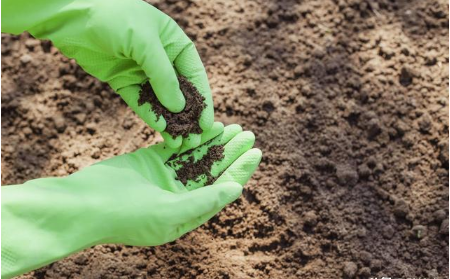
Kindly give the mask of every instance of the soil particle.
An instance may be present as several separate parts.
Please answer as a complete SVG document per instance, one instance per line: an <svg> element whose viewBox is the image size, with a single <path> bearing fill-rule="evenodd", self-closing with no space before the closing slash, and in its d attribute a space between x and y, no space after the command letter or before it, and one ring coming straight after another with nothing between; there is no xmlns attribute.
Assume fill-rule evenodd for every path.
<svg viewBox="0 0 450 279"><path fill-rule="evenodd" d="M431 116L427 113L424 113L419 120L419 123L418 121L420 131L426 133L430 131L432 127L432 120Z"/></svg>
<svg viewBox="0 0 450 279"><path fill-rule="evenodd" d="M194 159L191 155L187 161L178 160L173 163L182 165L181 169L176 170L177 178L180 181L185 185L187 184L188 180L199 182L202 176L206 176L207 180L205 185L212 185L217 178L211 175L211 169L213 164L223 159L224 157L223 153L224 149L223 145L215 145L210 147L205 155L200 159L196 161Z"/></svg>
<svg viewBox="0 0 450 279"><path fill-rule="evenodd" d="M318 221L318 217L315 212L316 211L309 211L304 214L303 218L305 225L312 227L316 225Z"/></svg>
<svg viewBox="0 0 450 279"><path fill-rule="evenodd" d="M439 273L440 274L436 269L435 269L430 270L426 271L426 273L429 279L430 278L436 279L440 277Z"/></svg>
<svg viewBox="0 0 450 279"><path fill-rule="evenodd" d="M430 51L424 55L425 61L425 65L430 66L432 66L436 64L437 63L437 59L438 53L437 55L436 51Z"/></svg>
<svg viewBox="0 0 450 279"><path fill-rule="evenodd" d="M91 153L91 157L94 159L96 159L100 158L101 154L101 150L97 147L93 148L93 149Z"/></svg>
<svg viewBox="0 0 450 279"><path fill-rule="evenodd" d="M97 131L97 127L96 123L87 123L89 124L85 124L87 125L85 126L88 133L92 135L93 134Z"/></svg>
<svg viewBox="0 0 450 279"><path fill-rule="evenodd" d="M26 55L22 55L20 58L20 62L24 64L27 64L32 61L33 58L28 54L24 54Z"/></svg>
<svg viewBox="0 0 450 279"><path fill-rule="evenodd" d="M412 69L408 67L403 67L400 74L399 79L400 84L404 86L409 86L413 81L414 74L413 73Z"/></svg>
<svg viewBox="0 0 450 279"><path fill-rule="evenodd" d="M443 220L440 226L439 233L442 235L448 235L449 233L449 221L450 220L446 219L444 220Z"/></svg>
<svg viewBox="0 0 450 279"><path fill-rule="evenodd" d="M398 136L402 137L404 134L410 130L410 128L404 121L398 120L394 125L394 127L396 130L398 134Z"/></svg>
<svg viewBox="0 0 450 279"><path fill-rule="evenodd" d="M60 133L64 132L64 131L66 128L66 122L63 116L59 115L56 115L52 117L54 124L56 130Z"/></svg>
<svg viewBox="0 0 450 279"><path fill-rule="evenodd" d="M382 130L381 129L380 123L378 119L374 118L375 119L371 119L368 123L368 128L367 133L368 131L368 137L369 139L373 139L380 134Z"/></svg>
<svg viewBox="0 0 450 279"><path fill-rule="evenodd" d="M158 121L161 116L163 116L167 124L165 131L173 137L181 136L185 138L190 134L201 134L202 130L199 124L199 120L202 112L206 105L204 102L205 98L201 95L192 83L188 81L185 77L179 76L178 79L181 91L185 97L186 103L184 110L179 113L173 113L166 109L159 101L150 84L148 81L142 85L140 95L138 101L138 105L142 105L147 102L151 104L151 108L156 115Z"/></svg>
<svg viewBox="0 0 450 279"><path fill-rule="evenodd" d="M358 167L358 174L360 178L365 179L369 177L371 173L371 171L367 165L368 164L363 164Z"/></svg>
<svg viewBox="0 0 450 279"><path fill-rule="evenodd" d="M31 128L30 127L26 127L23 129L23 133L26 135L31 135L33 132Z"/></svg>
<svg viewBox="0 0 450 279"><path fill-rule="evenodd" d="M365 228L361 228L357 230L357 236L361 238L365 237L367 234L367 230Z"/></svg>
<svg viewBox="0 0 450 279"><path fill-rule="evenodd" d="M362 278L368 278L372 273L371 274L371 269L368 267L362 267L359 271L358 273L361 279Z"/></svg>
<svg viewBox="0 0 450 279"><path fill-rule="evenodd" d="M345 262L343 268L344 279L345 278L350 279L354 278L357 273L358 269L356 263L352 262Z"/></svg>
<svg viewBox="0 0 450 279"><path fill-rule="evenodd" d="M449 141L447 140L442 140L439 144L439 154L438 158L441 163L442 167L448 170L449 168Z"/></svg>
<svg viewBox="0 0 450 279"><path fill-rule="evenodd" d="M427 228L425 226L421 225L415 225L411 230L412 235L414 238L421 239L425 237L427 233Z"/></svg>
<svg viewBox="0 0 450 279"><path fill-rule="evenodd" d="M77 256L74 260L74 262L78 265L85 265L87 264L89 259L88 258L85 254L81 254Z"/></svg>
<svg viewBox="0 0 450 279"><path fill-rule="evenodd" d="M305 185L301 185L303 186L300 186L299 192L304 195L307 196L311 195L312 193L312 192L311 188Z"/></svg>
<svg viewBox="0 0 450 279"><path fill-rule="evenodd" d="M397 217L404 217L408 214L409 210L408 204L405 201L401 199L400 199L396 201L395 206L393 212Z"/></svg>
<svg viewBox="0 0 450 279"><path fill-rule="evenodd" d="M268 113L270 113L274 111L275 109L275 107L273 103L269 101L268 101L264 103L263 102L262 109Z"/></svg>
<svg viewBox="0 0 450 279"><path fill-rule="evenodd" d="M381 270L382 268L383 262L381 260L375 259L371 261L370 266L371 270L376 271Z"/></svg>
<svg viewBox="0 0 450 279"><path fill-rule="evenodd" d="M447 215L445 210L441 209L439 210L438 210L433 213L434 221L439 222L441 222L445 219Z"/></svg>
<svg viewBox="0 0 450 279"><path fill-rule="evenodd" d="M377 160L374 156L370 156L367 160L367 164L369 168L374 169L378 162Z"/></svg>
<svg viewBox="0 0 450 279"><path fill-rule="evenodd" d="M358 175L357 171L353 168L349 166L343 165L338 165L336 169L336 175L340 184L344 186L354 186L358 181Z"/></svg>
<svg viewBox="0 0 450 279"><path fill-rule="evenodd" d="M84 123L86 120L87 115L84 113L77 113L79 114L75 114L74 118L75 118L78 124L84 124Z"/></svg>
<svg viewBox="0 0 450 279"><path fill-rule="evenodd" d="M359 258L364 264L369 265L372 259L372 255L369 252L365 251L361 251L359 254Z"/></svg>
<svg viewBox="0 0 450 279"><path fill-rule="evenodd" d="M395 231L393 227L390 225L386 225L388 226L383 227L382 234L384 237L384 238L388 239L392 239L394 235Z"/></svg>

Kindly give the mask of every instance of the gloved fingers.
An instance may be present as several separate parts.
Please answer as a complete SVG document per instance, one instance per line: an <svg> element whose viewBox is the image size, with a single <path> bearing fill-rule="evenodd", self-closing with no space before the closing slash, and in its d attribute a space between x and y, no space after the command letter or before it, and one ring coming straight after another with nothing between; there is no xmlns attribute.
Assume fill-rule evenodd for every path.
<svg viewBox="0 0 450 279"><path fill-rule="evenodd" d="M166 162L173 154L177 153L179 149L177 148L171 148L165 143L167 142L162 142L155 145L153 145L145 149L148 155L151 153L149 152L153 152L160 158L162 162Z"/></svg>
<svg viewBox="0 0 450 279"><path fill-rule="evenodd" d="M214 138L224 132L224 124L221 122L214 122L210 130L207 131L202 133L201 135L201 139L200 144L203 144L208 141Z"/></svg>
<svg viewBox="0 0 450 279"><path fill-rule="evenodd" d="M196 160L199 159L205 155L208 151L211 146L220 145L224 145L240 133L242 132L242 128L240 125L236 124L232 124L227 126L223 128L223 133L219 134L215 137L209 138L211 137L207 136L202 137L201 143L199 147L195 149L193 153L195 157ZM183 156L182 159L186 159L189 155L187 156Z"/></svg>
<svg viewBox="0 0 450 279"><path fill-rule="evenodd" d="M145 41L146 47L141 51L135 51L132 53L132 57L138 65L140 65L148 77L151 85L160 103L170 111L176 113L182 111L185 106L185 99L179 87L178 79L175 70L164 49L160 42L149 41Z"/></svg>
<svg viewBox="0 0 450 279"><path fill-rule="evenodd" d="M220 144L224 144L230 140L236 135L242 131L242 127L237 124L232 124L224 127L223 123L219 122L214 122L212 128L208 131L203 133L201 139L200 146L204 145L204 144L208 143L207 146L210 146Z"/></svg>
<svg viewBox="0 0 450 279"><path fill-rule="evenodd" d="M224 125L220 122L214 122L214 123L211 129L205 132L200 135L200 141L198 145L196 146L199 146L223 133L224 129ZM180 148L179 154L182 154L187 151L193 149L183 144L181 150Z"/></svg>
<svg viewBox="0 0 450 279"><path fill-rule="evenodd" d="M249 131L245 131L240 133L233 138L227 143L224 146L224 151L223 155L224 155L223 159L214 163L211 169L211 176L216 177L225 170L237 159L243 154L247 151L252 148L255 142L255 137L253 133Z"/></svg>
<svg viewBox="0 0 450 279"><path fill-rule="evenodd" d="M178 173L180 171L183 173L190 170L181 170L183 168L184 162L191 162L187 164L192 164L194 161L194 166L188 166L191 167L195 167L195 163L202 159L209 151L211 146L220 145L224 145L236 138L227 148L224 148L224 160L226 156L227 158L224 163L217 162L215 168L216 175L211 176L212 172L205 173L189 179L184 184L185 189L192 191L206 185L209 179L220 174L227 167L244 152L251 148L254 142L254 135L250 132L246 132L242 133L242 127L236 124L230 125L222 129L223 124L216 122L210 132L206 132L202 137L202 144L198 147L187 152L182 149L176 157L166 162L166 165ZM242 137L238 135L243 134ZM223 129L222 133L219 132ZM215 138L214 135L218 135Z"/></svg>
<svg viewBox="0 0 450 279"><path fill-rule="evenodd" d="M180 236L185 234L199 227L204 224L213 217L220 212L223 208L219 208L213 210L186 223L181 225L177 228L177 234Z"/></svg>
<svg viewBox="0 0 450 279"><path fill-rule="evenodd" d="M262 157L262 151L256 148L253 148L246 152L242 155L229 167L222 173L215 183L234 182L238 183L242 186L246 184L256 169L260 162Z"/></svg>
<svg viewBox="0 0 450 279"><path fill-rule="evenodd" d="M192 149L200 145L201 139L201 135L199 134L189 134L187 138L183 138L182 148L180 149L185 149L187 150Z"/></svg>
<svg viewBox="0 0 450 279"><path fill-rule="evenodd" d="M223 159L214 163L213 164L210 171L210 175L212 178L216 178L230 166L238 158L252 147L255 141L255 137L253 133L248 131L244 132L238 132L242 129L237 125L230 129L224 128L227 130L223 134L216 138L207 145L201 146L195 150L191 156L194 156L194 160L198 160L206 154L211 146L222 144L224 144ZM204 186L208 183L208 177L205 173L194 180L188 180L185 186L188 191L194 190ZM189 156L185 156L184 160L188 160Z"/></svg>
<svg viewBox="0 0 450 279"><path fill-rule="evenodd" d="M191 156L196 160L200 159L207 153L210 146L221 144L225 144L242 131L242 126L235 124L229 125L222 129L223 124L214 124L212 129L204 134L202 137L200 146L190 152L185 153L185 148L180 149L180 155L176 158L166 163L171 167L177 171L181 166L179 164L180 161L187 161ZM223 133L217 133L223 129Z"/></svg>
<svg viewBox="0 0 450 279"><path fill-rule="evenodd" d="M177 194L177 207L173 209L178 211L176 213L180 225L187 223L195 219L216 209L218 211L235 200L241 195L243 187L239 184L231 181L232 182L218 183L209 187L203 187L195 190Z"/></svg>
<svg viewBox="0 0 450 279"><path fill-rule="evenodd" d="M203 131L206 131L210 129L214 121L214 110L211 91L204 66L196 49L194 44L173 19L168 17L163 27L160 31L160 39L168 56L170 61L172 61L178 73L186 78L196 87L199 92L205 99L206 106L201 115L199 123Z"/></svg>
<svg viewBox="0 0 450 279"><path fill-rule="evenodd" d="M166 132L161 132L161 136L163 137L164 141L167 145L168 147L173 148L179 148L182 144L183 141L182 136L176 136L175 138Z"/></svg>
<svg viewBox="0 0 450 279"><path fill-rule="evenodd" d="M202 112L199 120L199 124L203 131L206 131L210 129L214 121L214 108L211 91L206 71L194 44L190 41L182 50L175 59L174 64L178 72L189 80L197 89L201 95L205 98L204 102L206 106Z"/></svg>
<svg viewBox="0 0 450 279"><path fill-rule="evenodd" d="M216 143L219 144L225 144L237 135L242 132L242 128L240 125L236 124L232 124L225 127L224 130L223 134L218 136L218 137L216 138L220 140Z"/></svg>
<svg viewBox="0 0 450 279"><path fill-rule="evenodd" d="M117 91L122 98L135 112L142 120L155 130L161 132L166 128L166 123L165 119L161 116L158 118L151 108L151 104L145 103L139 106L138 102L140 91L140 87L136 85L131 85L126 87L122 88Z"/></svg>

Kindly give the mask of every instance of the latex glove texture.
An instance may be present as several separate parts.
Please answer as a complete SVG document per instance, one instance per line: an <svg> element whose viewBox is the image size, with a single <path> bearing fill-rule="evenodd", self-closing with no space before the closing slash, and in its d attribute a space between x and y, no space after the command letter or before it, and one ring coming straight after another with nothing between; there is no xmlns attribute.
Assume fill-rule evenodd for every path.
<svg viewBox="0 0 450 279"><path fill-rule="evenodd" d="M198 90L205 99L206 106L201 115L199 124L203 131L210 130L214 120L212 97L206 73L195 46L174 20L154 7L140 0L14 0L3 0L2 5L2 32L20 33L28 30L35 38L48 39L65 55L73 59L87 72L100 80L108 83L124 100L150 127L162 133L164 139L170 147L176 148L184 144L188 149L197 146L200 141L200 135L192 134L186 139L170 137L165 131L166 123L164 117L157 118L151 109L150 104L138 105L140 84L149 80L159 101L171 112L179 112L185 107L185 99L179 88L177 73L186 77Z"/></svg>
<svg viewBox="0 0 450 279"><path fill-rule="evenodd" d="M212 130L202 135L201 146L191 151L178 154L179 149L171 149L164 144L160 144L128 154L116 157L81 171L79 175L83 181L86 176L94 175L90 180L100 181L106 177L109 183L96 183L99 195L98 199L100 203L95 205L94 211L102 212L101 208L115 207L118 209L112 215L110 210L106 211L107 216L99 216L104 222L109 223L112 227L106 230L107 242L112 243L121 243L131 245L159 245L176 239L185 233L198 227L220 211L224 206L238 198L241 193L243 187L255 170L261 160L261 150L252 148L255 140L253 133L247 131L243 132L241 127L235 124L228 126L224 129L222 123L215 123ZM186 186L176 179L175 166L170 165L169 161L187 160L191 156L195 156L195 160L199 160L209 147L220 144L224 146L224 158L213 165L212 173L217 179L213 185L204 187L207 180L189 181ZM86 194L91 195L90 189Z"/></svg>
<svg viewBox="0 0 450 279"><path fill-rule="evenodd" d="M161 244L172 241L203 224L230 203L239 197L245 184L254 172L261 159L261 150L252 148L255 138L251 132L242 132L240 125L231 125L224 128L221 123L214 123L212 129L202 135L201 146L191 151L169 148L164 143L145 148L92 165L64 178L43 178L29 181L21 185L2 187L2 278L17 275L42 266L75 252L96 244L115 243L144 246ZM185 186L177 178L175 161L183 161L196 154L201 154L212 145L224 145L224 158L213 165L211 173L217 178L213 185L205 186L205 181L200 179ZM200 159L201 155L195 155L195 160Z"/></svg>

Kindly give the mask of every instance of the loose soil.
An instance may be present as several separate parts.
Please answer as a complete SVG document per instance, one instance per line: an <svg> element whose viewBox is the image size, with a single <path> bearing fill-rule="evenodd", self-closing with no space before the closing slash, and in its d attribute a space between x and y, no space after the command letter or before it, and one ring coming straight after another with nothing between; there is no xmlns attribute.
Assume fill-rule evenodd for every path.
<svg viewBox="0 0 450 279"><path fill-rule="evenodd" d="M216 162L221 161L224 157L224 149L223 145L215 145L208 148L207 153L199 160L195 161L193 156L189 156L187 160L176 160L172 162L176 165L181 165L180 169L176 170L177 178L180 181L185 185L187 184L188 180L199 182L203 176L206 177L206 185L210 185L214 183L217 177L212 176L211 171L212 165Z"/></svg>
<svg viewBox="0 0 450 279"><path fill-rule="evenodd" d="M153 89L148 81L141 86L140 96L138 100L138 105L142 105L147 102L151 104L151 109L156 115L158 121L161 116L163 116L167 124L165 131L174 138L180 135L186 138L190 133L195 134L201 134L202 130L199 124L199 120L202 112L206 105L204 102L205 98L199 93L195 86L184 77L180 76L178 78L180 89L184 96L186 101L186 107L179 113L173 113L168 110L159 102Z"/></svg>
<svg viewBox="0 0 450 279"><path fill-rule="evenodd" d="M263 159L256 173L245 187L244 195L203 226L172 243L156 247L132 247L120 245L101 245L81 252L21 277L26 278L349 278L389 277L396 278L427 277L448 278L448 65L448 2L439 0L421 1L386 0L222 1L155 1L155 5L175 19L195 43L207 71L213 93L216 120L226 124L237 123L256 134L256 146L263 150ZM85 74L75 62L64 57L48 42L40 42L24 34L20 36L2 35L2 184L21 183L32 178L66 175L92 163L160 141L160 137L144 124L108 86Z"/></svg>

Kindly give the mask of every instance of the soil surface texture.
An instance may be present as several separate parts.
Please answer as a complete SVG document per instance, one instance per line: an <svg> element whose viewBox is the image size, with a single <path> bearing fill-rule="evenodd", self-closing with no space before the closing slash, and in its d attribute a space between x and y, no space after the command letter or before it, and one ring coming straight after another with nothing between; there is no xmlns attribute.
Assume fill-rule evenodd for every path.
<svg viewBox="0 0 450 279"><path fill-rule="evenodd" d="M221 161L224 157L224 149L223 145L216 145L209 147L205 155L199 160L195 161L193 156L189 156L187 160L176 160L172 162L176 165L181 165L180 169L176 170L177 178L180 181L185 185L187 184L188 180L199 182L202 178L202 176L205 176L207 180L205 185L210 185L214 183L217 177L212 176L211 171L212 165L216 162Z"/></svg>
<svg viewBox="0 0 450 279"><path fill-rule="evenodd" d="M201 95L192 83L188 81L185 77L179 76L178 79L181 91L185 97L186 103L184 110L179 113L173 113L166 109L159 101L149 82L144 83L141 87L140 96L138 100L138 105L142 105L147 102L151 104L152 111L156 114L157 120L162 116L163 116L167 124L165 131L174 138L180 135L186 138L190 133L197 134L201 134L202 130L199 124L199 120L202 112L206 105L204 102L205 98Z"/></svg>
<svg viewBox="0 0 450 279"><path fill-rule="evenodd" d="M132 247L120 245L98 245L20 277L28 278L364 278L385 276L395 278L448 278L448 181L448 96L449 61L448 46L448 2L441 0L304 0L156 1L150 2L175 19L195 43L207 71L213 94L216 121L239 124L256 134L256 146L264 151L260 167L246 186L241 197L204 225L174 242L156 247ZM160 136L145 125L107 85L86 74L75 62L64 57L48 41L38 41L25 34L14 36L2 34L2 184L15 184L45 176L64 176L93 163L161 141Z"/></svg>

